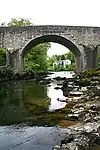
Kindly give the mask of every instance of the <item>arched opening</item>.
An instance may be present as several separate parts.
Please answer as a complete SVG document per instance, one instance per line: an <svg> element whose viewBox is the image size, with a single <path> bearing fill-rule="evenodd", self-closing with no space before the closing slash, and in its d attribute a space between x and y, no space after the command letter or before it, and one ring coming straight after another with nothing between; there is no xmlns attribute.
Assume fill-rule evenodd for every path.
<svg viewBox="0 0 100 150"><path fill-rule="evenodd" d="M80 50L78 49L76 45L69 40L61 36L55 35L46 35L39 37L32 40L25 46L21 53L22 57L24 57L26 53L28 53L29 50L33 47L41 43L48 42L53 42L58 43L64 46L70 50L76 57L80 56L81 54Z"/></svg>
<svg viewBox="0 0 100 150"><path fill-rule="evenodd" d="M34 47L39 44L46 42L52 42L60 44L64 46L70 50L75 56L76 60L76 71L79 72L81 71L81 58L80 60L81 56L81 52L76 45L69 40L61 36L55 35L43 35L45 36L38 37L30 41L22 50L20 54L22 58L22 64L24 64L24 59L25 55L29 52L32 47Z"/></svg>

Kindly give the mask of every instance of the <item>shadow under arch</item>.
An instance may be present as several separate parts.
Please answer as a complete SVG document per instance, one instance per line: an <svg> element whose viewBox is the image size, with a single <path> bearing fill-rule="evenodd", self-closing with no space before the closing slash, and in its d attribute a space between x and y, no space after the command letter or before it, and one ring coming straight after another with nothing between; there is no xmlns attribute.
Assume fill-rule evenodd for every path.
<svg viewBox="0 0 100 150"><path fill-rule="evenodd" d="M69 40L61 36L55 35L44 35L39 37L38 37L32 40L25 46L21 52L21 56L24 57L28 52L28 50L29 52L31 48L39 44L46 42L54 42L62 45L69 49L76 57L80 56L81 54L80 50L78 49L76 45Z"/></svg>

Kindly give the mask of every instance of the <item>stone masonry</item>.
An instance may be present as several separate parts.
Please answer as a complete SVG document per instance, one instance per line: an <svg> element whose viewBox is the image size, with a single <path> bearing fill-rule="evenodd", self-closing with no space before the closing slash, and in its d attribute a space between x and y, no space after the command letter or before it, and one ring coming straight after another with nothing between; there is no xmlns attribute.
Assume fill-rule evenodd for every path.
<svg viewBox="0 0 100 150"><path fill-rule="evenodd" d="M35 46L38 44L45 42L55 42L61 44L66 47L71 51L72 51L75 56L76 60L76 68L77 72L80 72L86 69L93 68L97 66L98 62L98 57L100 50L100 29L99 27L95 27L75 26L69 26L51 25L46 25L42 26L36 26L16 27L0 27L0 47L2 47L6 48L7 52L7 64L11 65L11 66L16 73L16 71L20 73L24 70L23 69L24 63L23 62L25 54L29 51L31 47Z"/></svg>

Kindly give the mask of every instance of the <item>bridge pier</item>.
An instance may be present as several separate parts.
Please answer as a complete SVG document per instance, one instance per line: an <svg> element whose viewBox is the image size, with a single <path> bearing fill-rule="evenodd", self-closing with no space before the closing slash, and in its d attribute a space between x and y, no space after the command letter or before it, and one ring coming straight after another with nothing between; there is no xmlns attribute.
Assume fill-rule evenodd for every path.
<svg viewBox="0 0 100 150"><path fill-rule="evenodd" d="M13 70L14 73L20 73L20 75L23 71L24 61L23 63L24 59L23 61L21 54L20 56L20 50L19 49L11 53L8 51L6 54L6 64L10 66Z"/></svg>
<svg viewBox="0 0 100 150"><path fill-rule="evenodd" d="M19 55L18 56L14 58L13 63L13 69L15 73L18 72L16 73L22 74L23 72L23 65L24 65L22 57Z"/></svg>
<svg viewBox="0 0 100 150"><path fill-rule="evenodd" d="M84 56L77 56L75 59L75 63L76 67L75 66L76 69L77 74L78 73L84 71Z"/></svg>
<svg viewBox="0 0 100 150"><path fill-rule="evenodd" d="M11 58L10 57L11 53L7 50L6 51L6 65L9 66L10 64Z"/></svg>
<svg viewBox="0 0 100 150"><path fill-rule="evenodd" d="M96 57L97 55L96 59L96 63L99 68L100 66L100 45L98 45L97 48L97 53Z"/></svg>
<svg viewBox="0 0 100 150"><path fill-rule="evenodd" d="M86 67L85 65L85 70L96 68L98 67L97 52L98 54L97 50L97 46L93 45L89 45L87 46L83 45L84 49L85 57Z"/></svg>

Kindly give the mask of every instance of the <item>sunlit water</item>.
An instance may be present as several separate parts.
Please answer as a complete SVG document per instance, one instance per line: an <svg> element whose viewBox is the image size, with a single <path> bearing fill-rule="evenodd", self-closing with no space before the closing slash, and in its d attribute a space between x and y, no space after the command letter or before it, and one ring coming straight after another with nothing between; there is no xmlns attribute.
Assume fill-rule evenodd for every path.
<svg viewBox="0 0 100 150"><path fill-rule="evenodd" d="M57 84L56 80L49 85L45 85L37 84L32 81L18 81L14 82L11 82L0 85L0 138L0 150L52 150L53 145L59 144L60 140L64 137L64 129L58 128L56 125L56 121L47 119L46 121L45 118L45 114L48 116L47 112L51 112L57 109L62 108L66 105L66 103L57 101L57 98L61 98L63 99L65 98L61 90L56 90L53 88L57 86ZM58 76L63 77L68 77L66 78L72 77L73 73L67 72L58 72L50 75L50 79ZM42 119L40 119L41 117L42 115Z"/></svg>

